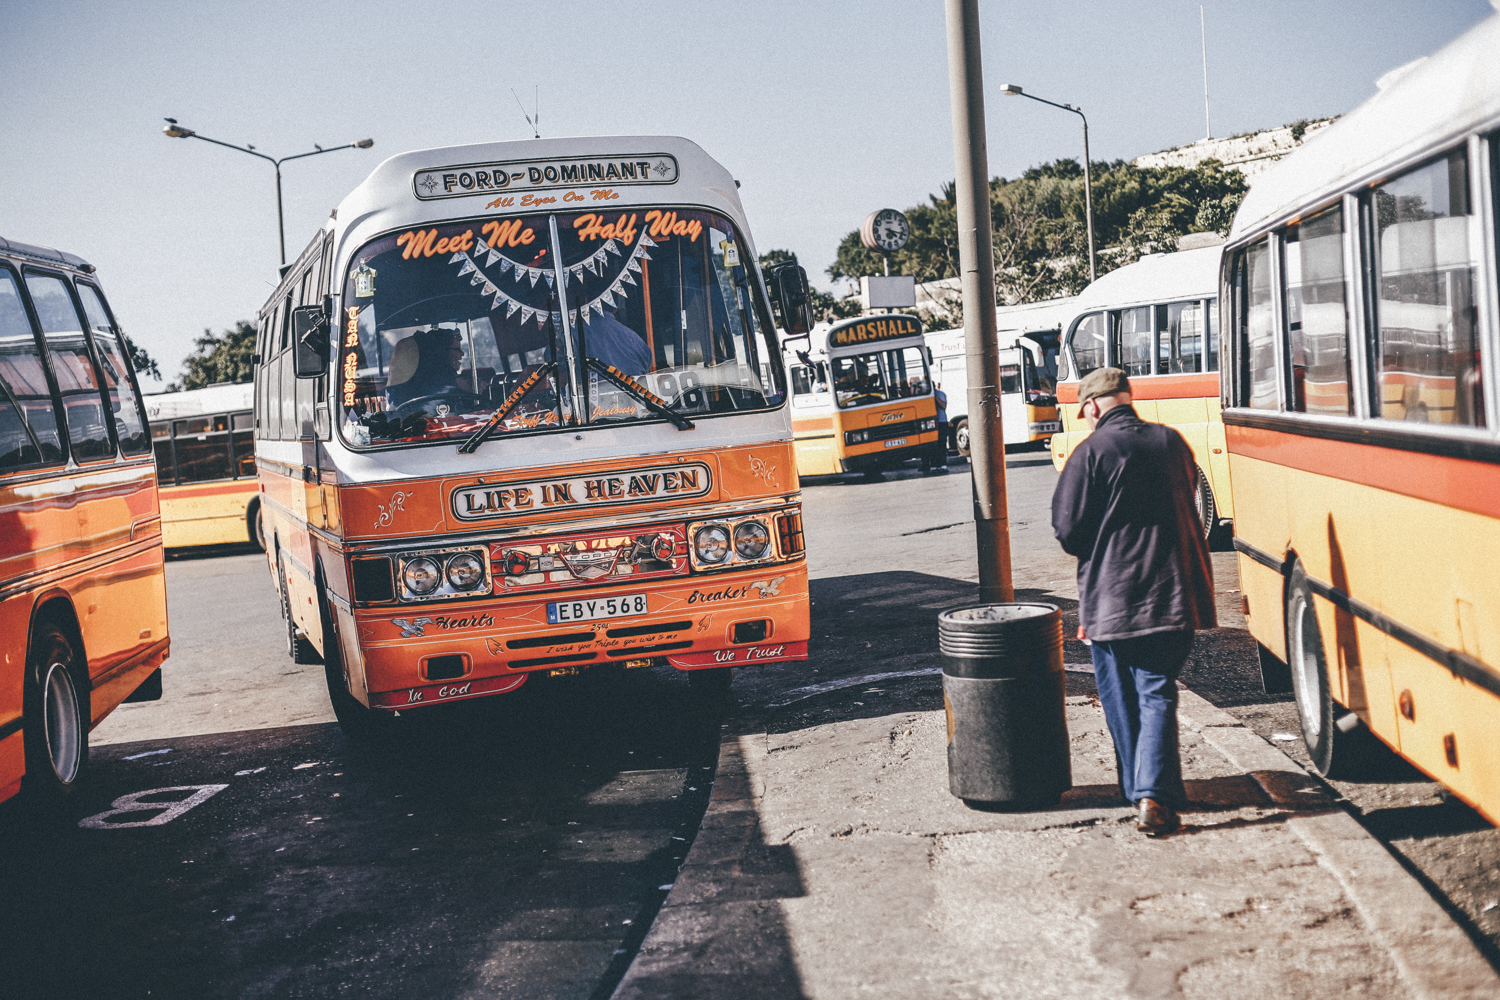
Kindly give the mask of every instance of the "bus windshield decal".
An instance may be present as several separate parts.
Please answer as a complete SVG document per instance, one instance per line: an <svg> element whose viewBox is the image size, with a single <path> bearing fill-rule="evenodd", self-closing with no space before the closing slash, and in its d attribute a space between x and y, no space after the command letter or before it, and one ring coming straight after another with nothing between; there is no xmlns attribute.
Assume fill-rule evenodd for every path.
<svg viewBox="0 0 1500 1000"><path fill-rule="evenodd" d="M660 499L688 499L707 495L712 487L712 474L704 463L686 463L637 470L530 480L507 483L488 483L457 488L452 492L451 505L454 516L463 522L528 514L551 508L581 509L639 503Z"/></svg>
<svg viewBox="0 0 1500 1000"><path fill-rule="evenodd" d="M342 436L353 448L450 440L475 441L561 427L669 420L683 428L701 416L748 412L780 404L785 392L770 316L740 235L728 219L706 210L665 207L603 219L595 212L439 223L378 238L355 253L345 284L345 321L338 359Z"/></svg>
<svg viewBox="0 0 1500 1000"><path fill-rule="evenodd" d="M664 152L622 157L555 158L468 164L418 170L413 177L413 191L419 200L436 200L503 191L532 191L593 184L628 185L668 185L676 183L679 175L676 158Z"/></svg>

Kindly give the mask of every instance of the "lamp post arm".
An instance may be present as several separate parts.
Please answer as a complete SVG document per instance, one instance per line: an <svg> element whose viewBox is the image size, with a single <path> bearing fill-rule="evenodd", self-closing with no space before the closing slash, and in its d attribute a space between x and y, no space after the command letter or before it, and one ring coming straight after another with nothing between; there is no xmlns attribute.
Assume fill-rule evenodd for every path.
<svg viewBox="0 0 1500 1000"><path fill-rule="evenodd" d="M278 165L291 160L332 152L348 148L360 148L357 142L338 146L321 149L316 149L312 151L283 157L275 161Z"/></svg>
<svg viewBox="0 0 1500 1000"><path fill-rule="evenodd" d="M1019 90L1016 96L1022 96L1078 115L1082 122L1084 150L1084 161L1086 213L1086 221L1090 277L1091 284L1096 278L1096 261L1092 211L1090 156L1089 152L1087 119L1083 112L1075 106L1050 101Z"/></svg>
<svg viewBox="0 0 1500 1000"><path fill-rule="evenodd" d="M224 142L204 136L196 132L190 132L187 137L195 138L252 155L266 160L276 165L278 161L267 155L248 148Z"/></svg>

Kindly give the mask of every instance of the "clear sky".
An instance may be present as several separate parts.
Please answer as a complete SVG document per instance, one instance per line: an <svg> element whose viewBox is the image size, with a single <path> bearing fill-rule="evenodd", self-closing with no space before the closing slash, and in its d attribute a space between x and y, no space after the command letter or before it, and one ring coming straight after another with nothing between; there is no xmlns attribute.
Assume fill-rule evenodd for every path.
<svg viewBox="0 0 1500 1000"><path fill-rule="evenodd" d="M415 148L529 137L513 87L530 110L538 87L542 135L674 133L696 141L738 177L757 249L791 248L821 286L839 239L874 209L915 204L954 177L943 6L938 0L756 3L580 0L535 3L409 0L332 4L318 2L0 1L0 236L69 250L95 263L121 323L174 377L200 331L253 317L274 284L278 260L273 170L265 161L196 140L163 137L164 115L209 136L281 156L372 136L374 149L336 151L284 166L288 257L303 248L332 208L384 157ZM998 92L1006 81L1087 112L1094 160L1127 159L1204 137L1198 1L1169 0L1033 0L980 3L991 174L1014 177L1033 164L1082 153L1076 117ZM1486 0L1205 0L1213 132L1217 137L1345 112L1370 95L1383 72L1437 48L1492 12Z"/></svg>

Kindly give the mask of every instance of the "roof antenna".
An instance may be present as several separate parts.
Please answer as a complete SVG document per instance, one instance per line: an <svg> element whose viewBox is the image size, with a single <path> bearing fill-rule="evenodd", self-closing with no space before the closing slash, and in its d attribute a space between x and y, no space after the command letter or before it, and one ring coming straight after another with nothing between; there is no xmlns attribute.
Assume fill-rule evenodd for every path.
<svg viewBox="0 0 1500 1000"><path fill-rule="evenodd" d="M518 106L522 112L529 126L533 128L534 138L540 138L539 129L539 108L534 120L531 115L527 115L524 109L524 105L520 101L519 97L512 87L513 97L517 100Z"/></svg>

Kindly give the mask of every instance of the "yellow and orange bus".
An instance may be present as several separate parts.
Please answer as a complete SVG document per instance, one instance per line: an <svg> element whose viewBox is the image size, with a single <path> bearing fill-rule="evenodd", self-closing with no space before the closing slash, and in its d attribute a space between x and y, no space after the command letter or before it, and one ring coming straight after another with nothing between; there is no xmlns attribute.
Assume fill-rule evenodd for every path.
<svg viewBox="0 0 1500 1000"><path fill-rule="evenodd" d="M839 322L826 330L820 350L792 351L788 363L791 384L797 468L801 476L857 472L876 474L918 458L925 467L947 464L941 454L930 368L931 353L925 344L920 318L909 314L870 315Z"/></svg>
<svg viewBox="0 0 1500 1000"><path fill-rule="evenodd" d="M155 469L141 401L122 335L99 286L95 268L74 255L0 239L0 658L0 801L22 791L35 803L53 805L69 797L88 763L88 731L124 700L150 700L161 697L160 668L168 653L165 581Z"/></svg>
<svg viewBox="0 0 1500 1000"><path fill-rule="evenodd" d="M254 385L250 383L219 384L193 390L147 395L145 401L157 465L164 545L169 549L211 545L249 544L263 549L259 518L259 486L254 457L253 420Z"/></svg>
<svg viewBox="0 0 1500 1000"><path fill-rule="evenodd" d="M1206 534L1211 535L1220 522L1235 517L1220 405L1217 287L1221 247L1217 245L1152 255L1103 275L1084 290L1074 302L1074 315L1064 330L1062 365L1057 394L1063 431L1050 437L1050 450L1054 466L1060 471L1072 450L1089 432L1086 422L1077 415L1078 381L1091 370L1107 366L1122 368L1130 379L1134 407L1143 419L1175 426L1191 446L1198 468L1195 503Z"/></svg>
<svg viewBox="0 0 1500 1000"><path fill-rule="evenodd" d="M682 669L699 688L722 691L734 666L807 659L809 606L799 490L783 372L765 290L732 175L696 145L679 137L558 138L423 150L393 156L354 190L295 263L262 311L256 361L256 452L268 562L286 613L289 651L303 663L322 655L334 709L347 732L359 736L385 732L395 711L514 691L535 673L564 674L611 664Z"/></svg>
<svg viewBox="0 0 1500 1000"><path fill-rule="evenodd" d="M1293 691L1307 749L1327 776L1357 775L1375 736L1489 818L1500 822L1500 613L1495 576L1500 554L1500 280L1496 264L1496 212L1500 205L1500 16L1492 16L1398 79L1256 181L1238 212L1224 256L1222 296L1226 354L1223 408L1236 512L1234 540L1251 631L1260 645L1267 688Z"/></svg>

